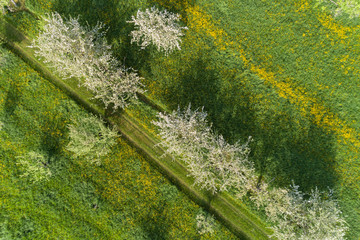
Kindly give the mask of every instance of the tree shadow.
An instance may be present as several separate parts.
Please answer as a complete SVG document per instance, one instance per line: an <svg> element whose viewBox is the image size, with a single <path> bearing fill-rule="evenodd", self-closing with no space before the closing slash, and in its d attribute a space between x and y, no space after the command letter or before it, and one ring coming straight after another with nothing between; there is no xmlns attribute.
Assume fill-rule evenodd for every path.
<svg viewBox="0 0 360 240"><path fill-rule="evenodd" d="M59 138L53 134L53 129L49 129L44 131L43 130L43 135L41 141L42 150L51 158L53 156L57 156L60 152L61 147Z"/></svg>
<svg viewBox="0 0 360 240"><path fill-rule="evenodd" d="M210 115L215 126L231 143L240 140L246 140L248 136L252 136L254 140L251 145L251 153L250 157L259 173L268 179L265 180L277 186L288 187L292 181L305 191L309 191L317 186L321 191L334 186L337 180L337 175L334 168L336 154L335 149L335 137L321 128L315 125L311 116L304 117L285 99L276 97L274 90L268 88L251 74L246 73L239 76L234 76L231 83L223 89L217 98L222 108ZM264 105L254 100L254 96L256 91L266 94L277 99L272 104ZM242 81L246 78L250 81ZM243 84L240 82L248 82Z"/></svg>
<svg viewBox="0 0 360 240"><path fill-rule="evenodd" d="M295 123L298 119L289 119L283 114L278 114L274 113L272 117L268 122L268 127L266 130L262 127L258 127L254 135L255 142L252 155L259 170L267 176L267 181L279 186L288 187L293 180L295 184L300 186L301 190L308 192L316 187L322 190L327 190L328 187L333 187L337 180L337 175L334 168L336 154L334 145L336 140L332 134L327 134L324 130L317 126L310 120L302 123L300 128Z"/></svg>
<svg viewBox="0 0 360 240"><path fill-rule="evenodd" d="M158 240L169 239L169 235L168 231L169 227L169 222L167 218L163 213L165 209L166 205L162 205L161 209L152 209L148 210L147 215L141 219L140 224L141 229L142 229L145 236L144 237L145 239L154 240ZM150 215L154 211L158 211L157 215L155 218Z"/></svg>
<svg viewBox="0 0 360 240"><path fill-rule="evenodd" d="M50 160L51 159L55 159L59 157L62 153L63 145L63 140L64 136L60 136L56 133L58 132L62 133L66 132L66 126L60 123L65 121L66 120L62 118L58 118L54 117L57 116L61 115L61 113L56 111L53 116L48 117L43 120L42 134L41 141L41 150L45 153L46 153Z"/></svg>
<svg viewBox="0 0 360 240"><path fill-rule="evenodd" d="M178 81L170 83L171 85L168 86L169 91L164 97L167 102L170 103L170 109L177 109L178 105L182 109L188 106L189 103L191 103L193 109L204 106L206 111L209 109L217 109L217 101L216 97L218 90L218 77L215 71L207 68L207 61L206 57L201 55L186 64L189 66L180 70L180 76Z"/></svg>
<svg viewBox="0 0 360 240"><path fill-rule="evenodd" d="M244 109L236 114L231 123L232 128L228 129L225 134L231 136L232 131L239 131L243 130L236 126L242 124L237 120L243 115L252 115L251 122L247 122L247 125L252 125L251 132L246 133L252 136L255 140L251 146L252 151L251 158L254 162L256 167L259 172L267 177L267 182L272 182L274 185L286 187L290 185L293 180L303 191L309 191L317 186L321 190L325 190L329 187L333 187L337 180L337 175L334 168L336 154L335 149L335 137L330 133L326 132L315 124L311 116L305 117L300 114L287 100L279 98L278 103L264 107L255 106L259 103L254 102L249 109ZM234 101L230 106L235 107L238 101ZM248 136L242 136L243 139Z"/></svg>
<svg viewBox="0 0 360 240"><path fill-rule="evenodd" d="M9 91L8 89L7 95L5 99L4 108L4 112L6 116L6 117L10 117L14 112L19 104L21 99L21 93L20 91L13 81L11 81Z"/></svg>
<svg viewBox="0 0 360 240"><path fill-rule="evenodd" d="M293 181L304 191L309 191L317 186L321 191L334 186L337 180L337 175L334 169L336 155L335 148L335 137L313 123L311 116L305 117L300 114L288 100L281 98L270 88L249 72L245 72L241 74L229 72L220 75L217 71L208 69L208 56L199 56L191 62L187 62L188 67L181 71L179 81L174 81L167 87L168 91L164 98L174 110L179 104L182 108L191 102L192 106L197 107L203 106L209 115L209 121L213 123L213 129L224 136L231 144L239 140L243 143L251 136L255 139L250 146L252 151L250 157L256 169L267 181L277 186L288 187ZM257 102L254 95L258 94L268 95L276 99L268 105Z"/></svg>

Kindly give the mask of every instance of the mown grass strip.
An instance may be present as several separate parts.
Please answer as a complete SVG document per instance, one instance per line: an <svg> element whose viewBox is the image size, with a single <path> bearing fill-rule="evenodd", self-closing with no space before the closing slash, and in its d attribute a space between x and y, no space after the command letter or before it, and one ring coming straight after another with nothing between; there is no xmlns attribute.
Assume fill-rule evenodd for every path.
<svg viewBox="0 0 360 240"><path fill-rule="evenodd" d="M235 234L242 239L268 239L268 235L272 233L261 220L254 215L245 207L235 202L232 198L225 194L219 194L212 197L206 192L199 189L193 185L193 180L188 177L186 168L180 163L167 156L162 158L164 150L158 147L155 147L158 142L155 137L148 134L146 130L140 126L124 111L120 114L115 114L107 118L108 122L117 126L121 134L140 152L147 157L148 160L171 180L175 184L188 194L195 202L207 209L215 215ZM52 74L43 64L36 60L31 50L26 48L31 42L14 27L10 24L6 22L6 30L7 46L36 70L46 79L62 90L79 104L89 111L104 118L105 112L100 104L91 100L91 94L82 90L74 84L69 85L65 83L59 78ZM162 110L163 109L151 101L151 105Z"/></svg>

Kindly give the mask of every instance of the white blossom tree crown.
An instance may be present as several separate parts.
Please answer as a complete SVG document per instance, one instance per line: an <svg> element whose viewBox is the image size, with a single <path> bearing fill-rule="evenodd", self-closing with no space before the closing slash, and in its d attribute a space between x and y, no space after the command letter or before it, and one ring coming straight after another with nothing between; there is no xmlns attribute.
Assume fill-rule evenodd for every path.
<svg viewBox="0 0 360 240"><path fill-rule="evenodd" d="M190 176L194 178L194 184L213 193L213 194L231 189L235 189L239 195L243 196L254 184L254 169L251 162L248 159L250 149L248 145L251 140L251 136L246 144L240 145L239 143L233 144L228 144L221 135L216 134L212 131L211 126L206 119L207 113L202 110L191 110L191 104L183 111L179 109L169 114L163 113L158 114L158 121L153 121L153 124L159 127L159 131L162 141L158 145L165 148L166 153L173 157L181 159L186 165Z"/></svg>
<svg viewBox="0 0 360 240"><path fill-rule="evenodd" d="M158 51L163 51L167 55L172 52L176 49L181 50L180 44L181 40L180 36L184 36L184 33L181 31L189 28L185 27L181 27L178 22L180 19L180 15L169 12L166 10L161 11L155 7L150 8L152 9L146 9L144 13L139 9L136 16L132 16L132 21L126 21L129 23L134 23L136 29L129 34L132 38L131 43L137 42L136 43L141 46L141 49L144 49L151 44L155 45Z"/></svg>
<svg viewBox="0 0 360 240"><path fill-rule="evenodd" d="M107 42L105 35L107 31L102 23L98 23L94 28L87 25L83 26L79 23L78 18L69 17L68 19L62 18L59 13L54 12L47 16L43 30L32 43L31 47L35 49L35 55L53 68L57 74L65 79L73 77L79 81L79 86L83 86L94 93L94 98L101 100L105 107L112 106L113 110L127 107L133 100L137 99L136 93L140 93L144 92L140 77L134 69L126 68L112 55L111 46Z"/></svg>
<svg viewBox="0 0 360 240"><path fill-rule="evenodd" d="M79 17L74 18L70 16L68 19L62 17L56 12L47 15L43 29L37 37L33 41L30 47L34 48L36 56L43 59L45 63L48 63L61 77L66 78L74 77L80 79L86 78L92 75L93 65L106 62L110 62L111 56L110 52L111 46L106 43L106 39L104 38L106 31L103 24L99 23L94 27L80 25L79 21Z"/></svg>

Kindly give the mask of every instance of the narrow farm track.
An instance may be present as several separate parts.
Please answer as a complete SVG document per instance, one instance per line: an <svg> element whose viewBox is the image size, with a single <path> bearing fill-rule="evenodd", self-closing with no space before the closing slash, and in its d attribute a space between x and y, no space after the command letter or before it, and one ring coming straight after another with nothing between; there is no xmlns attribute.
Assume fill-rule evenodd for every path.
<svg viewBox="0 0 360 240"><path fill-rule="evenodd" d="M214 196L210 196L204 191L200 190L193 185L193 180L188 177L185 167L177 161L169 157L161 157L165 151L155 145L159 142L157 137L151 134L134 120L126 111L120 113L116 113L106 119L110 123L117 126L122 136L141 152L149 161L169 178L172 182L178 186L190 196L192 200L207 209L215 215L233 232L241 239L268 239L268 235L272 233L263 222L253 214L243 205L226 194L219 194ZM102 105L92 100L90 93L77 87L77 84L69 84L64 82L56 76L42 63L37 60L34 56L32 50L27 47L30 43L30 40L9 23L5 23L5 36L7 39L7 46L15 53L37 71L46 79L59 88L76 101L80 105L89 111L102 117L106 116ZM162 109L144 96L140 96L142 100L157 110Z"/></svg>

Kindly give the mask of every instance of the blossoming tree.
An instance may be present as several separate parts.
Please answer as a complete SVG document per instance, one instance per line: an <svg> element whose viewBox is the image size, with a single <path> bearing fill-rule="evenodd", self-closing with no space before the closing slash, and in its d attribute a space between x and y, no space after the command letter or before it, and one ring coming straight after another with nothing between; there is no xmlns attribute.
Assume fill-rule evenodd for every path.
<svg viewBox="0 0 360 240"><path fill-rule="evenodd" d="M181 27L178 23L180 16L179 14L174 14L165 10L161 11L153 6L151 9L146 9L145 12L138 10L136 17L132 15L132 20L127 22L135 24L135 30L131 32L132 39L130 43L137 42L141 47L141 49L144 49L151 44L155 45L158 51L163 51L166 55L172 52L176 49L181 49L180 45L181 39L180 37L184 35L183 30L187 29L187 27Z"/></svg>
<svg viewBox="0 0 360 240"><path fill-rule="evenodd" d="M79 80L79 85L85 87L90 90L95 94L94 98L99 99L103 102L106 108L110 106L114 109L127 107L130 102L137 98L136 93L143 92L141 81L141 77L134 71L121 65L119 61L112 56L111 47L107 42L105 38L104 24L98 23L95 27L81 26L77 18L64 19L57 13L52 13L45 19L46 23L43 30L30 46L35 49L35 54L55 69L56 73L65 79L73 77Z"/></svg>

